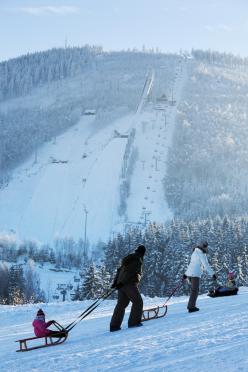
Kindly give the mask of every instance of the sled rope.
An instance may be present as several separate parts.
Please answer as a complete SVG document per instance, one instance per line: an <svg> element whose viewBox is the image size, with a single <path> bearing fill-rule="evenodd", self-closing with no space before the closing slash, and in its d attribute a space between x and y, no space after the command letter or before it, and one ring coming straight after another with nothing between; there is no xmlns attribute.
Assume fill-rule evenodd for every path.
<svg viewBox="0 0 248 372"><path fill-rule="evenodd" d="M84 319L92 312L106 299L115 291L115 288L109 290L105 293L98 299L85 310L71 323L66 327L65 328L66 331L69 332L81 321Z"/></svg>
<svg viewBox="0 0 248 372"><path fill-rule="evenodd" d="M173 290L169 296L166 300L163 306L164 307L166 306L168 302L175 293L182 287L184 280L183 278L179 283Z"/></svg>

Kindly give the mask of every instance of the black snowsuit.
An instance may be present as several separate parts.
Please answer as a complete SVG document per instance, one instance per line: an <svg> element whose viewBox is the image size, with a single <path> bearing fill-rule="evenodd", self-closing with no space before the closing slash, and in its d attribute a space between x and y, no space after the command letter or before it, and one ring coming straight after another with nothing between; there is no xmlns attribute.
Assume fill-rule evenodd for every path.
<svg viewBox="0 0 248 372"><path fill-rule="evenodd" d="M128 305L131 300L132 306L128 322L128 326L130 327L138 325L141 321L143 306L143 301L139 291L138 286L141 278L143 262L143 256L136 252L125 257L122 261L121 267L117 270L117 274L113 283L119 285L121 282L122 286L118 291L118 301L113 314L110 324L110 330L119 329L123 320L125 312L125 309Z"/></svg>

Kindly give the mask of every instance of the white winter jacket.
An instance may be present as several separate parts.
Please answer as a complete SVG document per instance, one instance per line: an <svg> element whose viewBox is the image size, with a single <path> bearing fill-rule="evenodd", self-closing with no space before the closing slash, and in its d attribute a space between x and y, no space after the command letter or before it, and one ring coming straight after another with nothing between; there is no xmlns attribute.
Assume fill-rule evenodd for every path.
<svg viewBox="0 0 248 372"><path fill-rule="evenodd" d="M202 249L196 248L192 254L189 266L188 267L185 274L189 277L198 277L200 278L202 274L204 268L208 273L211 277L214 273L208 262L207 255L200 250Z"/></svg>

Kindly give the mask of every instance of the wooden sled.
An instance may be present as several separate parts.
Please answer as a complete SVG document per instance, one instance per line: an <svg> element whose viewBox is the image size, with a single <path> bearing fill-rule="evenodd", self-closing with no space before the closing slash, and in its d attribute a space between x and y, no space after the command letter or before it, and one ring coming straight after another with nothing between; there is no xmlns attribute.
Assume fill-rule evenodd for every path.
<svg viewBox="0 0 248 372"><path fill-rule="evenodd" d="M158 307L143 310L142 316L142 320L140 321L147 321L149 320L161 318L165 316L167 312L167 305L163 305L165 306L156 306Z"/></svg>
<svg viewBox="0 0 248 372"><path fill-rule="evenodd" d="M54 321L54 325L61 331L61 335L60 337L59 333L54 334L54 337L52 334L48 336L42 337L34 337L18 340L14 342L19 342L19 350L15 350L18 352L23 352L37 349L51 346L55 346L61 344L65 342L68 336L68 332L58 323ZM40 340L38 339L44 340L44 343L41 345L29 347L27 344L29 341L36 340Z"/></svg>

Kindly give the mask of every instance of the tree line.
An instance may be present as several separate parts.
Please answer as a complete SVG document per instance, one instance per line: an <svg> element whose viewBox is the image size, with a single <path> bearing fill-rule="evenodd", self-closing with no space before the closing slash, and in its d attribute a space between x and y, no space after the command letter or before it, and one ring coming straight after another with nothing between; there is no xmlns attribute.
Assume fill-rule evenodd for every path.
<svg viewBox="0 0 248 372"><path fill-rule="evenodd" d="M0 63L0 101L10 98L27 94L33 89L43 84L74 76L85 70L92 62L96 57L102 53L102 48L97 46L86 46L82 47L54 48L48 51L29 54Z"/></svg>
<svg viewBox="0 0 248 372"><path fill-rule="evenodd" d="M203 239L208 241L210 250L209 261L217 275L219 284L225 284L228 270L234 270L238 285L242 286L248 284L248 217L218 217L194 220L175 219L170 222L161 225L154 223L149 224L144 230L134 227L130 229L124 234L119 233L106 243L102 243L94 250L98 252L95 257L83 257L83 242L77 246L72 240L66 242L62 240L57 243L59 248L57 252L50 247L43 247L39 249L34 246L24 247L4 249L1 254L0 259L4 261L16 259L17 263L13 266L18 266L17 257L29 259L39 262L59 263L63 267L77 267L80 271L81 279L74 296L74 300L93 299L99 297L109 289L122 258L133 251L140 244L144 244L147 249L144 261L144 270L141 285L141 292L147 296L156 296L163 297L168 295L181 279L186 269L190 259L193 247ZM206 292L213 284L212 279L204 274L201 286L201 293ZM3 273L9 270L6 265L1 267L1 284L2 291L6 287ZM189 289L186 283L177 294L187 294ZM103 251L101 258L97 260L101 251ZM5 294L4 298L10 301L9 297ZM22 269L18 269L20 277ZM18 283L24 283L21 278Z"/></svg>
<svg viewBox="0 0 248 372"><path fill-rule="evenodd" d="M226 67L212 65L205 62L193 61L189 68L189 78L185 86L182 100L179 105L173 140L167 159L167 173L164 183L165 196L171 209L176 217L193 219L198 217L205 218L218 215L222 216L227 215L239 216L247 213L248 204L247 193L248 171L247 163L248 155L246 140L248 135L247 114L247 106L248 70L241 73Z"/></svg>
<svg viewBox="0 0 248 372"><path fill-rule="evenodd" d="M164 297L169 295L182 278L190 259L193 247L203 239L208 241L210 250L209 261L217 275L218 283L224 285L226 281L228 271L234 270L238 285L247 285L248 281L248 217L238 218L230 218L226 216L222 218L218 217L192 221L177 219L165 224L159 225L155 223L149 224L146 229L132 228L125 234L119 233L104 246L104 255L100 267L96 267L92 263L84 268L76 299L96 298L102 294L110 287L116 272L116 268L120 266L121 260L124 256L132 252L140 244L144 244L147 249L144 261L144 270L141 285L141 291L144 295ZM206 293L214 284L208 275L204 273L201 285L201 293ZM188 294L189 288L186 282L177 294ZM105 273L101 277L101 272Z"/></svg>

